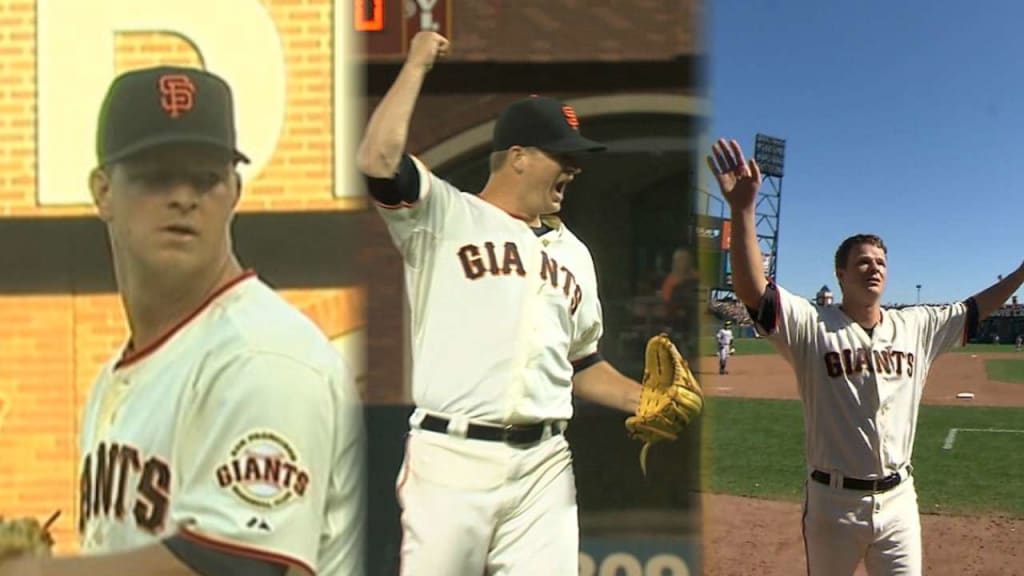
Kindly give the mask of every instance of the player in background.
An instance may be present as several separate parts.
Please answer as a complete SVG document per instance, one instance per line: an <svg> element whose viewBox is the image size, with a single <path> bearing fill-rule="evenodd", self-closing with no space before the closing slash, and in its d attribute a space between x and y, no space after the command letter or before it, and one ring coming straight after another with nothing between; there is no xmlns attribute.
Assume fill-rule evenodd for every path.
<svg viewBox="0 0 1024 576"><path fill-rule="evenodd" d="M361 412L353 375L316 325L240 264L232 249L230 226L242 188L236 165L249 160L236 149L232 93L223 79L195 68L159 67L127 72L114 80L103 102L97 136L98 165L88 179L98 213L107 226L116 278L131 337L99 374L83 412L81 434L81 493L79 528L83 555L42 560L23 556L0 566L0 575L111 576L129 574L192 575L363 574L364 466Z"/></svg>
<svg viewBox="0 0 1024 576"><path fill-rule="evenodd" d="M733 351L733 334L731 329L732 321L726 320L721 328L716 335L716 339L718 348L719 370L720 375L728 374L727 367L727 363L730 355Z"/></svg>
<svg viewBox="0 0 1024 576"><path fill-rule="evenodd" d="M602 327L596 276L589 250L553 214L559 211L568 185L580 171L577 156L601 150L604 146L581 136L575 111L557 100L537 97L516 101L503 112L495 126L490 178L479 196L459 191L405 151L409 124L425 75L450 45L443 36L422 31L413 38L405 65L370 118L358 155L358 164L405 264L406 287L411 303L414 413L397 489L403 530L401 560L403 574L448 576L458 574L578 574L579 534L571 453L563 433L573 411L572 395L628 412L637 410L641 385L617 371L597 353Z"/></svg>
<svg viewBox="0 0 1024 576"><path fill-rule="evenodd" d="M761 330L794 368L804 412L807 467L803 525L808 571L813 576L850 576L862 558L870 575L916 575L922 572L920 522L911 459L920 399L929 368L936 356L962 343L977 330L979 321L998 309L1024 282L1024 263L1002 280L962 302L943 306L915 306L902 309L882 309L881 302L887 279L887 249L879 236L858 234L845 240L835 254L835 272L843 295L840 305L821 306L793 295L765 277L755 229L755 203L762 178L755 160L746 161L737 141L718 140L707 160L731 209L732 235L733 288Z"/></svg>
<svg viewBox="0 0 1024 576"><path fill-rule="evenodd" d="M692 334L692 303L697 299L700 288L700 274L689 249L681 247L672 252L670 270L663 280L659 291L664 312L664 325L673 339L680 348L687 348Z"/></svg>

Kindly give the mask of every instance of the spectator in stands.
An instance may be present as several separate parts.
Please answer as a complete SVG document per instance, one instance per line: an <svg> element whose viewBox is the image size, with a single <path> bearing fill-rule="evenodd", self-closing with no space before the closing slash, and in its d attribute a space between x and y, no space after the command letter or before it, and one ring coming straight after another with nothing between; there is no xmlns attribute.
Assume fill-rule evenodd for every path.
<svg viewBox="0 0 1024 576"><path fill-rule="evenodd" d="M690 322L690 311L694 306L700 286L700 274L695 266L690 251L685 248L678 248L673 254L670 272L665 278L661 285L660 295L664 304L665 316L665 323L673 333L686 335L691 331Z"/></svg>

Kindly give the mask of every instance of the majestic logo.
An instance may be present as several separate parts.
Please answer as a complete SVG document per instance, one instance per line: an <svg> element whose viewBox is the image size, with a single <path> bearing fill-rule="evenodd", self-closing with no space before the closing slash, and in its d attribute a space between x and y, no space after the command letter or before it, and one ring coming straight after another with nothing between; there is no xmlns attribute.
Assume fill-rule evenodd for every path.
<svg viewBox="0 0 1024 576"><path fill-rule="evenodd" d="M172 118L176 118L182 114L191 110L194 106L196 87L188 76L183 74L170 74L162 76L159 80L159 88L161 95L161 106Z"/></svg>
<svg viewBox="0 0 1024 576"><path fill-rule="evenodd" d="M562 109L563 114L567 122L572 129L577 130L579 129L579 122L575 111L571 106L565 105Z"/></svg>
<svg viewBox="0 0 1024 576"><path fill-rule="evenodd" d="M301 468L297 452L284 438L272 432L259 431L249 433L237 442L230 451L230 460L216 469L216 475L219 486L229 489L244 502L263 508L272 508L304 495L308 488L310 480L309 472Z"/></svg>

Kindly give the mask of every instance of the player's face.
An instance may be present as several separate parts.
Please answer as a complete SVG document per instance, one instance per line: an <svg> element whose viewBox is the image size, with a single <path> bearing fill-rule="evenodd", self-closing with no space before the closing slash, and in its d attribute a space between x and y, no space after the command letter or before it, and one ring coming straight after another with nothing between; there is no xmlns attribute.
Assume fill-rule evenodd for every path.
<svg viewBox="0 0 1024 576"><path fill-rule="evenodd" d="M559 212L566 193L567 186L581 171L575 159L570 156L551 153L536 149L528 149L529 158L528 169L525 174L526 178L526 198L531 208L531 212L541 215L552 214Z"/></svg>
<svg viewBox="0 0 1024 576"><path fill-rule="evenodd" d="M865 302L874 302L880 299L885 288L887 276L887 261L885 252L879 247L868 244L860 244L853 247L849 254L845 268L837 270L837 276L844 295L844 299Z"/></svg>
<svg viewBox="0 0 1024 576"><path fill-rule="evenodd" d="M205 146L187 145L169 145L144 152L108 169L95 171L91 184L100 216L108 224L115 255L127 259L144 270L159 274L170 272L194 273L222 265L231 251L229 227L239 195L239 184L231 156L226 152Z"/></svg>

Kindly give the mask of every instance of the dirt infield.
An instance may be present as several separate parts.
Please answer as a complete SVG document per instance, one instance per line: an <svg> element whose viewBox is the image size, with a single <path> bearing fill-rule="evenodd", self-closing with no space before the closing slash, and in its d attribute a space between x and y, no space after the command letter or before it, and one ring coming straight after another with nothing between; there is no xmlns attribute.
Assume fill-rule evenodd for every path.
<svg viewBox="0 0 1024 576"><path fill-rule="evenodd" d="M806 574L801 526L801 506L797 504L706 493L703 499L705 563L704 575L713 576L750 575L777 576ZM1024 521L988 516L977 517L922 515L924 554L924 573L930 576L961 575L1024 575ZM925 388L923 403L947 405L1024 406L1024 385L988 380L984 367L986 358L1024 358L1014 353L988 354L951 353L940 357L931 370ZM702 358L698 370L707 395L760 398L797 398L794 374L790 366L778 355L733 356L729 362L729 375L717 375L717 358ZM955 395L960 392L974 392L974 400L958 400ZM861 566L857 574L866 574Z"/></svg>
<svg viewBox="0 0 1024 576"><path fill-rule="evenodd" d="M806 574L806 569L801 531L801 512L799 504L752 499L733 496L706 494L703 500L704 512L703 536L705 553L705 576L789 576ZM924 574L931 576L1018 576L1024 573L1024 522L990 517L965 517L922 515ZM857 572L858 576L866 574L862 567Z"/></svg>

